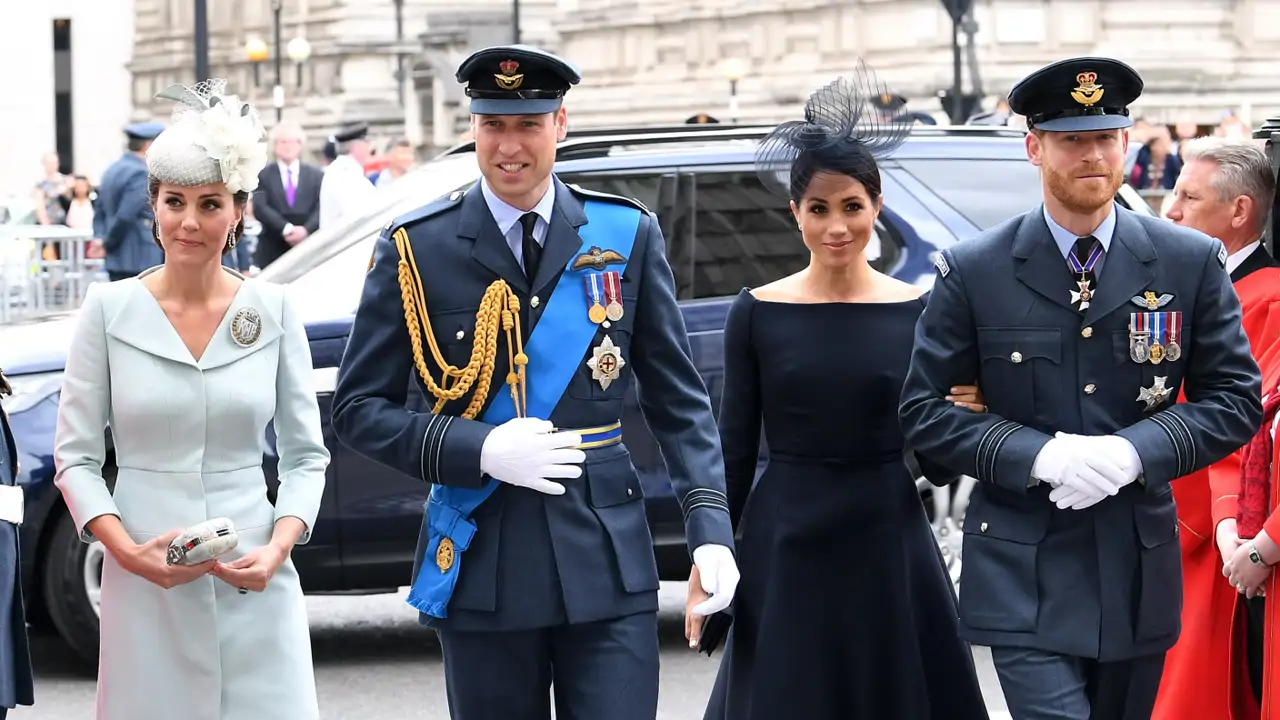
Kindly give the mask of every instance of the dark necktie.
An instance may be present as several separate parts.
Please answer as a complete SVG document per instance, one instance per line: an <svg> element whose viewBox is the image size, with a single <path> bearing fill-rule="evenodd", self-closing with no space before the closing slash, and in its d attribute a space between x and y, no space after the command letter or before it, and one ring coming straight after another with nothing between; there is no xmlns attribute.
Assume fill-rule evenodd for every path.
<svg viewBox="0 0 1280 720"><path fill-rule="evenodd" d="M1098 241L1092 236L1085 236L1077 239L1074 248L1074 253L1078 263L1083 267L1088 261L1089 256Z"/></svg>
<svg viewBox="0 0 1280 720"><path fill-rule="evenodd" d="M521 216L519 220L523 230L522 245L522 254L526 278L530 285L530 292L534 291L533 284L537 271L542 252L542 248L534 237L534 229L538 217L536 213L530 212Z"/></svg>

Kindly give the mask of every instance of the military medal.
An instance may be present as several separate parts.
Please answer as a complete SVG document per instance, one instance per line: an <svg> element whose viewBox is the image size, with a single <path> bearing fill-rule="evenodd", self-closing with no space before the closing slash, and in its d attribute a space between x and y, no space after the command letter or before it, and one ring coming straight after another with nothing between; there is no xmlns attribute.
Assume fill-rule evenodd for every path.
<svg viewBox="0 0 1280 720"><path fill-rule="evenodd" d="M1152 329L1152 339L1150 351L1150 362L1155 365L1161 364L1165 356L1165 348L1162 343L1166 341L1165 334L1165 330L1167 315L1166 313L1147 313Z"/></svg>
<svg viewBox="0 0 1280 720"><path fill-rule="evenodd" d="M1080 276L1076 284L1078 288L1071 291L1071 305L1079 304L1079 310L1083 311L1089 307L1092 296L1091 284L1093 277L1093 269L1102 255L1102 247L1100 243L1095 245L1083 266L1073 253L1068 253L1068 261L1072 271Z"/></svg>
<svg viewBox="0 0 1280 720"><path fill-rule="evenodd" d="M587 362L588 367L592 370L592 377L599 382L603 390L607 390L610 384L620 377L620 370L626 364L622 356L620 348L616 347L610 337L606 336L600 346L593 349L593 355Z"/></svg>
<svg viewBox="0 0 1280 720"><path fill-rule="evenodd" d="M607 304L606 309L606 315L607 319L613 322L617 322L623 317L624 313L620 292L620 279L617 271L606 271L604 275L605 292Z"/></svg>
<svg viewBox="0 0 1280 720"><path fill-rule="evenodd" d="M1148 344L1150 333L1147 326L1145 313L1131 313L1129 339L1130 337L1130 358L1137 363L1144 363L1149 359L1150 355Z"/></svg>
<svg viewBox="0 0 1280 720"><path fill-rule="evenodd" d="M1166 401L1173 388L1166 387L1167 376L1156 376L1153 381L1152 388L1140 388L1140 392L1137 400L1146 403L1145 409L1149 411L1153 409L1160 404Z"/></svg>
<svg viewBox="0 0 1280 720"><path fill-rule="evenodd" d="M591 303L588 313L590 319L594 324L599 324L605 321L607 316L607 312L601 301L602 292L600 273L588 273L584 278L588 297Z"/></svg>
<svg viewBox="0 0 1280 720"><path fill-rule="evenodd" d="M1181 315L1181 311L1170 311L1168 321L1168 341L1165 348L1165 357L1171 362L1177 361L1181 355L1181 350L1179 342L1180 337Z"/></svg>

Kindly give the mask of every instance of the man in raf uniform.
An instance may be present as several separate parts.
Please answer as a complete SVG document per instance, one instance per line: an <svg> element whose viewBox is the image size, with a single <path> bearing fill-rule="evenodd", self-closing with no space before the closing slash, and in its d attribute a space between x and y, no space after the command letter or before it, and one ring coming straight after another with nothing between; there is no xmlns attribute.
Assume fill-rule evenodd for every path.
<svg viewBox="0 0 1280 720"><path fill-rule="evenodd" d="M989 646L1013 720L1146 720L1150 716L1166 652L1179 635L1181 598L1180 553L1170 481L1221 459L1251 439L1261 419L1259 371L1241 327L1241 309L1224 268L1226 253L1221 241L1116 206L1130 126L1127 107L1141 93L1142 81L1133 68L1112 59L1078 58L1051 64L1017 83L1010 95L1011 108L1028 119L1027 156L1041 171L1044 205L940 253L930 302L920 321L900 412L907 442L930 459L980 479L965 518L965 559L960 594L961 634L972 643ZM974 414L947 402L948 389L977 375L989 412ZM1188 401L1176 403L1181 388Z"/></svg>
<svg viewBox="0 0 1280 720"><path fill-rule="evenodd" d="M467 85L481 181L388 223L378 242L337 382L333 423L340 439L356 451L433 485L420 540L409 602L441 636L452 717L458 720L549 719L552 683L558 717L651 720L656 716L659 661L656 622L658 580L639 479L620 436L623 401L634 374L647 424L661 448L684 517L691 555L713 597L696 610L705 615L729 605L737 580L719 442L707 393L693 362L657 218L636 201L564 185L552 174L557 143L566 136L565 92L581 78L576 67L527 45L480 50L462 63L456 78ZM424 414L405 410L409 374L433 408Z"/></svg>
<svg viewBox="0 0 1280 720"><path fill-rule="evenodd" d="M138 123L126 127L127 151L105 171L100 182L94 217L94 234L101 242L106 254L104 266L111 281L130 278L153 266L163 263L164 255L155 236L153 212L148 195L148 176L145 159L147 149L165 127L159 123Z"/></svg>
<svg viewBox="0 0 1280 720"><path fill-rule="evenodd" d="M33 677L28 642L21 578L19 535L18 531L23 509L22 490L17 481L19 470L16 442L4 409L0 406L0 720L6 717L9 709L19 705L31 706L34 702ZM8 382L0 369L0 400L12 391Z"/></svg>

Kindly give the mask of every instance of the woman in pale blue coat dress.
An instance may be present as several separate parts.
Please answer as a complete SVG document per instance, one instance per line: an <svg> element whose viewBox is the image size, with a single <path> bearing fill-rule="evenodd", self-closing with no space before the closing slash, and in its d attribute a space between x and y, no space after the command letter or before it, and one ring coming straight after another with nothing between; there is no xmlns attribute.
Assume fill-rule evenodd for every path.
<svg viewBox="0 0 1280 720"><path fill-rule="evenodd" d="M153 142L147 157L156 240L165 251L165 263L128 280L92 286L81 309L62 388L55 452L56 481L84 541L100 540L108 552L103 566L97 719L106 720L312 720L319 718L305 605L297 573L288 557L294 544L307 541L320 506L329 454L323 444L317 402L310 383L312 364L305 330L281 287L247 279L221 266L221 259L241 238L245 203L267 156L258 114L233 96L222 96L219 82L162 93L182 103L173 123ZM199 565L167 565L165 552L177 531L220 516L231 519L238 534L237 548ZM263 434L271 421L277 434L280 486L274 506L268 501L262 467ZM118 472L113 492L103 480L104 428L109 422Z"/></svg>

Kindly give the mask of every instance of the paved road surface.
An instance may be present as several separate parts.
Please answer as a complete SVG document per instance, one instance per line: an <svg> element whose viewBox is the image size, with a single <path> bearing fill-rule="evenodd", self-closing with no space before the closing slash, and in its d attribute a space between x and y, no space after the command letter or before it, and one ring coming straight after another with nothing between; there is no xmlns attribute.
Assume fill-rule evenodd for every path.
<svg viewBox="0 0 1280 720"><path fill-rule="evenodd" d="M418 626L402 594L359 597L308 597L318 689L324 720L448 720L439 647L432 632ZM699 720L719 661L689 652L683 637L683 584L663 583L660 633L662 642L661 691L658 720ZM9 713L10 720L85 720L92 717L95 686L92 668L82 668L68 658L69 651L55 636L35 638L36 705ZM988 657L979 650L978 663L993 720L1009 720Z"/></svg>

